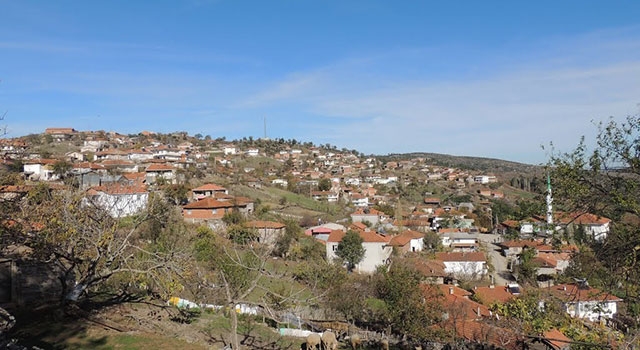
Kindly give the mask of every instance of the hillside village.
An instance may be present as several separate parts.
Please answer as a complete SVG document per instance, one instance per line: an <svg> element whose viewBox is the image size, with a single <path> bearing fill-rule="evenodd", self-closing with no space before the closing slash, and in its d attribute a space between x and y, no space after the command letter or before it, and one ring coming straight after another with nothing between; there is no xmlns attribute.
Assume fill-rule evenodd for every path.
<svg viewBox="0 0 640 350"><path fill-rule="evenodd" d="M253 236L248 240L280 252L271 256L286 262L291 256L306 256L319 251L325 262L338 261L350 274L368 276L404 263L421 275L420 291L425 299L437 298L441 312L430 327L456 339L510 349L526 346L553 349L568 349L573 342L588 339L579 329L598 329L603 338L620 339L614 320L625 299L589 285L589 281L562 277L580 247L574 240L560 239L548 232L559 232L564 237L579 234L582 240L605 241L612 223L610 219L586 212L563 212L554 207L551 222L545 216L544 181L538 183L538 190L525 191L513 183L516 175L442 166L425 157L380 161L380 157L363 155L356 151L294 140L246 138L232 141L181 132L166 134L144 131L134 135L56 127L46 129L43 134L0 140L0 149L5 176L0 187L0 198L17 202L45 188L50 192L80 192L82 200L104 210L113 220L125 220L150 210L150 203L160 195L193 231L230 232L237 223ZM0 273L4 290L0 292L2 305L25 305L58 293L53 290L28 290L29 268L20 266L22 248L12 245L3 251L0 267L11 271ZM550 322L544 327L532 329L519 321L505 322L516 314L510 300L533 298L538 311L555 306L575 323ZM301 321L289 335L322 330L309 325L302 327L303 321L335 320L354 325L365 325L367 317L356 314L305 311L295 314ZM292 222L300 229L300 242L309 242L314 248L299 247L303 253L282 244ZM362 256L352 263L342 252L351 234L362 247ZM495 203L516 207L525 203L537 203L534 210L514 219ZM38 223L3 217L5 227L19 224L32 227L30 234L39 235ZM389 328L376 330L385 337L399 337ZM185 301L196 296L177 293L173 296ZM529 308L530 315L540 312ZM238 238L229 232L230 240Z"/></svg>

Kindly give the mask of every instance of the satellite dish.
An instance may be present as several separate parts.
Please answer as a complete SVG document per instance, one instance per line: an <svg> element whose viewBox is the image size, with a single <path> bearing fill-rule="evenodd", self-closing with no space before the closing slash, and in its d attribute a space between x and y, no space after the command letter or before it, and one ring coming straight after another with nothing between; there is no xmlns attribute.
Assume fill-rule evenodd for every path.
<svg viewBox="0 0 640 350"><path fill-rule="evenodd" d="M589 289L589 285L587 279L585 278L574 278L577 284L579 289Z"/></svg>

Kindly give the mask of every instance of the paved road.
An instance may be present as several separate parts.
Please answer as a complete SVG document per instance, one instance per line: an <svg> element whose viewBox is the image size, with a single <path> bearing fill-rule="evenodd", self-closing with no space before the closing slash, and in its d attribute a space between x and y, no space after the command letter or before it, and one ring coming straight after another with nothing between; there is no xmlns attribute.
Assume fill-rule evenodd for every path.
<svg viewBox="0 0 640 350"><path fill-rule="evenodd" d="M501 235L487 234L478 234L478 240L485 246L490 261L494 268L493 276L495 285L499 286L503 286L509 283L514 282L510 273L507 269L507 259L500 253L499 248L495 243L502 241L503 237Z"/></svg>

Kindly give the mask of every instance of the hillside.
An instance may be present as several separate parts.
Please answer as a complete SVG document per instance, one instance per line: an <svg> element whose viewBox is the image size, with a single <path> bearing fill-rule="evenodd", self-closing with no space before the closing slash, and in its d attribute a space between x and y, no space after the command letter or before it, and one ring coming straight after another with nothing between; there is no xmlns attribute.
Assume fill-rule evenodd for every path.
<svg viewBox="0 0 640 350"><path fill-rule="evenodd" d="M467 156L457 156L444 154L421 152L413 152L415 153L391 154L377 157L382 161L401 160L416 158L425 158L427 162L436 165L469 170L489 171L496 174L505 173L530 173L542 171L542 166L521 163L499 159Z"/></svg>

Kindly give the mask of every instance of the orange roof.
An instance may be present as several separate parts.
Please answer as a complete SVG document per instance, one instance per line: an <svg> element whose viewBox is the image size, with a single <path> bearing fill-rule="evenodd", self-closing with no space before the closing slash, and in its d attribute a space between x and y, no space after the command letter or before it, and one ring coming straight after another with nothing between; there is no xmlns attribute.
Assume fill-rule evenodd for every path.
<svg viewBox="0 0 640 350"><path fill-rule="evenodd" d="M522 247L520 248L529 247L537 247L543 245L543 242L538 240L509 240L511 241L506 241L499 243L500 246L509 248Z"/></svg>
<svg viewBox="0 0 640 350"><path fill-rule="evenodd" d="M356 223L352 223L350 227L357 230L363 231L367 229L368 228L364 223L360 222L354 222Z"/></svg>
<svg viewBox="0 0 640 350"><path fill-rule="evenodd" d="M563 333L556 329L552 329L543 333L544 336L549 344L555 349L567 348L571 344L572 340L563 334Z"/></svg>
<svg viewBox="0 0 640 350"><path fill-rule="evenodd" d="M534 259L532 260L536 263L541 267L549 267L556 268L557 266L557 261L553 255L548 253L538 253Z"/></svg>
<svg viewBox="0 0 640 350"><path fill-rule="evenodd" d="M250 228L263 229L281 229L285 227L286 227L286 225L278 222L266 221L250 221L243 224L245 225L245 226Z"/></svg>
<svg viewBox="0 0 640 350"><path fill-rule="evenodd" d="M479 262L486 261L485 253L481 252L436 252L436 258L444 262L474 261Z"/></svg>
<svg viewBox="0 0 640 350"><path fill-rule="evenodd" d="M105 160L101 162L102 165L109 166L120 166L124 165L129 166L134 165L136 164L130 161L120 160Z"/></svg>
<svg viewBox="0 0 640 350"><path fill-rule="evenodd" d="M236 205L231 201L219 201L215 199L210 197L205 198L188 204L183 207L185 209L207 209L226 208L230 208Z"/></svg>
<svg viewBox="0 0 640 350"><path fill-rule="evenodd" d="M516 350L522 348L523 336L516 333L512 330L495 326L490 324L470 319L461 321L455 320L456 321L450 320L440 324L440 327L447 328L455 328L457 336L471 342L493 345L495 347L499 349Z"/></svg>
<svg viewBox="0 0 640 350"><path fill-rule="evenodd" d="M351 214L352 216L355 215L376 215L378 216L385 215L384 213L373 208L369 209L366 210L369 212L365 212L365 209L361 208L358 208L356 211Z"/></svg>
<svg viewBox="0 0 640 350"><path fill-rule="evenodd" d="M145 180L146 176L146 174L142 172L138 172L136 173L124 173L123 176L125 178L128 180L135 181L141 181Z"/></svg>
<svg viewBox="0 0 640 350"><path fill-rule="evenodd" d="M72 134L76 132L76 130L72 128L46 128L45 130L45 134Z"/></svg>
<svg viewBox="0 0 640 350"><path fill-rule="evenodd" d="M455 295L465 297L472 295L470 292L457 286L448 284L441 284L436 286L439 288L442 293L446 295Z"/></svg>
<svg viewBox="0 0 640 350"><path fill-rule="evenodd" d="M449 233L460 233L464 232L460 229L458 228L441 228L439 231L440 234Z"/></svg>
<svg viewBox="0 0 640 350"><path fill-rule="evenodd" d="M175 170L175 168L169 165L163 164L152 164L148 167L147 167L145 171L148 172L171 171Z"/></svg>
<svg viewBox="0 0 640 350"><path fill-rule="evenodd" d="M103 165L90 162L83 162L81 163L76 163L72 164L72 167L76 169L86 169L97 170L104 169L104 167Z"/></svg>
<svg viewBox="0 0 640 350"><path fill-rule="evenodd" d="M469 299L468 297L472 293L453 285L437 285L444 297L443 307L449 314L450 319L456 319L460 321L465 320L472 320L484 317L488 317L492 315L491 311L485 306ZM420 286L425 294L429 293L434 287L433 285L423 285Z"/></svg>
<svg viewBox="0 0 640 350"><path fill-rule="evenodd" d="M416 231L411 230L407 230L391 238L390 245L393 246L404 246L410 242L411 240L416 239L424 238L424 234Z"/></svg>
<svg viewBox="0 0 640 350"><path fill-rule="evenodd" d="M611 220L605 217L604 217L589 213L559 213L556 215L558 221L562 224L569 224L571 223L579 225L603 225L609 223Z"/></svg>
<svg viewBox="0 0 640 350"><path fill-rule="evenodd" d="M495 303L504 303L516 297L508 291L506 287L500 287L496 286L494 287L476 287L473 292L478 298L481 303L488 306Z"/></svg>
<svg viewBox="0 0 640 350"><path fill-rule="evenodd" d="M410 259L410 260L415 268L423 275L427 277L440 277L447 276L447 273L445 271L445 266L443 262L435 260L425 260L420 258Z"/></svg>
<svg viewBox="0 0 640 350"><path fill-rule="evenodd" d="M549 290L552 294L566 302L593 301L621 301L623 300L609 293L590 287L583 289L579 288L577 284L561 284L551 287Z"/></svg>
<svg viewBox="0 0 640 350"><path fill-rule="evenodd" d="M223 210L216 211L215 213L210 209L183 209L182 214L185 219L202 220L212 220L221 219L224 217L225 211Z"/></svg>
<svg viewBox="0 0 640 350"><path fill-rule="evenodd" d="M2 185L4 186L0 186L0 193L27 193L31 188L32 190L33 186L23 185Z"/></svg>

